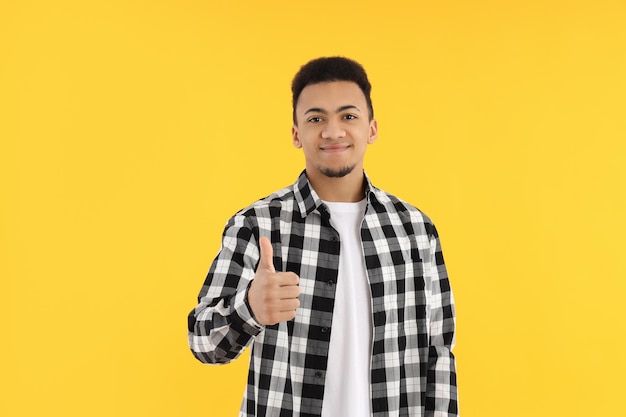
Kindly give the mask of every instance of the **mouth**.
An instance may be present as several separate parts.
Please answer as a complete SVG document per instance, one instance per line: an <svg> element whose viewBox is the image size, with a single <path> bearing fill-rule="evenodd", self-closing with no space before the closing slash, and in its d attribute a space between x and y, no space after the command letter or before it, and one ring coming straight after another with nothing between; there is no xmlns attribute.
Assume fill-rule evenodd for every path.
<svg viewBox="0 0 626 417"><path fill-rule="evenodd" d="M350 145L346 144L335 144L331 145L321 146L320 149L321 151L329 153L335 153L342 152L348 149L349 149Z"/></svg>

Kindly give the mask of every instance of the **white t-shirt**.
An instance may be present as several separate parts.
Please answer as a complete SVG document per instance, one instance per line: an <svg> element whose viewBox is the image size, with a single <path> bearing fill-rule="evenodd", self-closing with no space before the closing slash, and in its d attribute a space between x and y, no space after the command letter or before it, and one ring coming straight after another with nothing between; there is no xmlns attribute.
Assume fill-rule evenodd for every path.
<svg viewBox="0 0 626 417"><path fill-rule="evenodd" d="M370 372L372 334L371 293L367 277L364 256L362 250L360 230L366 207L366 199L356 203L325 202L330 211L332 225L340 235L340 252L339 267L331 333L329 353L322 411L322 417L348 416L353 417L371 417Z"/></svg>

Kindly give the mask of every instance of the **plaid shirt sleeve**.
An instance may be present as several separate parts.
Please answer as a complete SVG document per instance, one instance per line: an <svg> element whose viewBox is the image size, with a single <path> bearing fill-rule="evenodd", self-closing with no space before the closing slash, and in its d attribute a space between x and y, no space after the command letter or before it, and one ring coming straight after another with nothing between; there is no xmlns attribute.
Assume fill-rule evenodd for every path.
<svg viewBox="0 0 626 417"><path fill-rule="evenodd" d="M246 300L247 289L254 276L259 257L259 253L252 227L248 226L246 217L239 214L230 219L224 231L221 250L211 266L198 298L198 305L188 316L188 342L193 353L201 362L216 364L227 363L238 357L263 328L254 318Z"/></svg>
<svg viewBox="0 0 626 417"><path fill-rule="evenodd" d="M425 417L445 417L458 416L458 403L455 359L452 352L455 342L455 315L453 295L450 287L437 230L429 221L426 226L430 244L430 255L425 266L425 281L431 284L430 319L430 340L429 344L425 412Z"/></svg>

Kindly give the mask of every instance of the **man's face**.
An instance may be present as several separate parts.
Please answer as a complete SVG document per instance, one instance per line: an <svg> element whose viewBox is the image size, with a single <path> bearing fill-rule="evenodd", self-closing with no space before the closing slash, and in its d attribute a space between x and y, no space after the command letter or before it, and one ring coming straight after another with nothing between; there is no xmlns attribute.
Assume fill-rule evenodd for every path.
<svg viewBox="0 0 626 417"><path fill-rule="evenodd" d="M347 81L334 81L308 85L301 92L296 107L296 116L297 124L291 129L294 146L302 148L305 156L307 173L314 175L320 173L327 177L342 177L356 170L361 171L366 147L375 141L377 134L377 124L375 120L370 121L366 98L356 83Z"/></svg>

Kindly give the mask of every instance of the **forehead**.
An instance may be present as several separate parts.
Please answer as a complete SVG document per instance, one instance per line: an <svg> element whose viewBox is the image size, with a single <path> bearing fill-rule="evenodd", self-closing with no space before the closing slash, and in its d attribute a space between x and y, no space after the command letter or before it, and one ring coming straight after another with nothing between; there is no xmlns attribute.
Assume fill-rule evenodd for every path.
<svg viewBox="0 0 626 417"><path fill-rule="evenodd" d="M364 110L365 106L367 105L365 96L358 85L351 81L332 81L307 85L299 96L296 109L298 113L306 111L309 107L316 107L324 109L332 109L346 105L354 105Z"/></svg>

